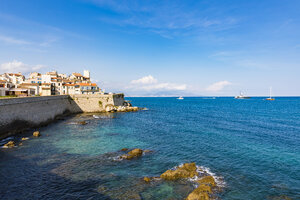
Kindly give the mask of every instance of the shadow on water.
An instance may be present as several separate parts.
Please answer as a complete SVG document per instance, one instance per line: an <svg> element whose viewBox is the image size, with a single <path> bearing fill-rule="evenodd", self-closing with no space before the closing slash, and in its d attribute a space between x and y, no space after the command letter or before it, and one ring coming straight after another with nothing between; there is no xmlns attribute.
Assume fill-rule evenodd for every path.
<svg viewBox="0 0 300 200"><path fill-rule="evenodd" d="M97 185L102 182L98 178L97 180L89 179L85 181L74 181L57 175L51 172L50 168L55 166L46 166L48 167L39 166L33 161L29 161L25 159L18 158L10 155L6 152L0 152L0 199L4 200L9 199L9 200L14 199L93 199L110 200L111 198L97 191Z"/></svg>

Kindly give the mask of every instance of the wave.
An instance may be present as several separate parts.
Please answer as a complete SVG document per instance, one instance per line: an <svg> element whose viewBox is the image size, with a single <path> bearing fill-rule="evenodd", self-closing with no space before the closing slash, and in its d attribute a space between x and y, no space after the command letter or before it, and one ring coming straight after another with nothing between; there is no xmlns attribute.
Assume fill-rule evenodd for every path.
<svg viewBox="0 0 300 200"><path fill-rule="evenodd" d="M14 137L8 137L4 139L3 138L0 142L0 145L3 145L7 143L8 141L13 140L14 140Z"/></svg>
<svg viewBox="0 0 300 200"><path fill-rule="evenodd" d="M218 176L210 170L210 168L204 166L200 166L196 165L197 169L197 172L201 175L203 175L200 178L204 175L209 175L213 177L218 187L224 187L226 186L226 182L225 182L223 177L219 176Z"/></svg>

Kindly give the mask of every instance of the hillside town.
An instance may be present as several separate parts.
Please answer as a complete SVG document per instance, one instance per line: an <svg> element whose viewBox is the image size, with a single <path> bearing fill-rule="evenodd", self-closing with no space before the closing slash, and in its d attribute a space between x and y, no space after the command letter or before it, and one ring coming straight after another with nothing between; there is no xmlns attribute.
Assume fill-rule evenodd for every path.
<svg viewBox="0 0 300 200"><path fill-rule="evenodd" d="M89 94L102 93L101 89L97 85L96 83L92 83L90 77L90 73L88 70L84 70L83 75L75 72L68 76L65 74L61 74L56 71L48 72L43 74L36 72L31 72L27 79L22 73L5 73L0 75L0 96L15 96L19 97L30 96L39 96L62 95L85 94Z"/></svg>

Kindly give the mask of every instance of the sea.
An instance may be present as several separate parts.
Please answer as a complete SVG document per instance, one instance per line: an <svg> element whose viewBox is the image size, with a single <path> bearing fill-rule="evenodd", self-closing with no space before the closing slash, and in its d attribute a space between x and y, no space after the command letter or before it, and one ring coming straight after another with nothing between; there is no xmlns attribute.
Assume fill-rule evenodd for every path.
<svg viewBox="0 0 300 200"><path fill-rule="evenodd" d="M218 185L211 195L211 199L236 200L275 200L300 199L300 97L276 97L275 101L266 101L262 96L249 99L235 99L231 97L186 97L182 100L172 97L151 97L126 98L135 106L146 108L137 112L97 114L82 114L66 117L47 126L36 129L29 130L21 134L4 139L0 143L2 145L11 139L15 141L17 147L0 149L0 200L23 199L98 199L116 200L118 199L173 200L185 199L197 186L193 180L167 181L155 178L149 183L144 182L143 177L158 177L167 170L176 168L184 163L195 162L198 167L207 174L213 176ZM151 151L139 158L128 160L120 160L120 155L124 154L123 148L133 149L138 148ZM42 137L34 138L31 133L36 130L40 131ZM86 125L78 124L82 121L87 121ZM27 137L28 140L21 141L21 137Z"/></svg>

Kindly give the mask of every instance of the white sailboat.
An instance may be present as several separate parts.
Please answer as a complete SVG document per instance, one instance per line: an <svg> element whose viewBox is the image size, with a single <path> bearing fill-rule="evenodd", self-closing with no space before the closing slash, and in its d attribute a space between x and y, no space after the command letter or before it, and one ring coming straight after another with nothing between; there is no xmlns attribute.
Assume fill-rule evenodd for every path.
<svg viewBox="0 0 300 200"><path fill-rule="evenodd" d="M176 99L180 100L183 100L184 98L181 96Z"/></svg>
<svg viewBox="0 0 300 200"><path fill-rule="evenodd" d="M270 87L270 91L269 98L264 99L267 100L272 101L276 99L274 98L272 98L272 87Z"/></svg>

